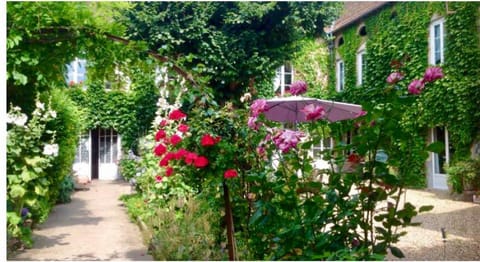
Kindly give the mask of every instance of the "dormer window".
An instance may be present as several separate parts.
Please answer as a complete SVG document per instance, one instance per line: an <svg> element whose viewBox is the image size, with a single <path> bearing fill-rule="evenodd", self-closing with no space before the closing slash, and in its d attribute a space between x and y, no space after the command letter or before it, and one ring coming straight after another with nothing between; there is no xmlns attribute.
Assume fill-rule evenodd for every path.
<svg viewBox="0 0 480 262"><path fill-rule="evenodd" d="M336 40L336 46L337 48L343 45L344 43L344 41L343 36L339 36Z"/></svg>
<svg viewBox="0 0 480 262"><path fill-rule="evenodd" d="M366 27L365 25L361 25L358 30L358 35L363 37L364 36L368 35L367 34Z"/></svg>

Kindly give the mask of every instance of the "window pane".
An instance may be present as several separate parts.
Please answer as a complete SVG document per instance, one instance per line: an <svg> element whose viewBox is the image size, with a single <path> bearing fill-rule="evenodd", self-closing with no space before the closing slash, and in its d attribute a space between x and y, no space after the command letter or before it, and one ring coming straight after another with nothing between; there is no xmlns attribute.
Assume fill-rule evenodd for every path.
<svg viewBox="0 0 480 262"><path fill-rule="evenodd" d="M446 153L444 149L441 153L435 153L434 156L434 172L436 173L445 174L444 165L446 162ZM434 131L434 142L441 142L445 144L445 129L442 127L436 127Z"/></svg>
<svg viewBox="0 0 480 262"><path fill-rule="evenodd" d="M344 88L344 66L343 61L340 61L339 64L339 84L340 90L343 90Z"/></svg>
<svg viewBox="0 0 480 262"><path fill-rule="evenodd" d="M113 134L112 139L112 162L116 164L118 151L117 146L118 146L117 135L115 134Z"/></svg>

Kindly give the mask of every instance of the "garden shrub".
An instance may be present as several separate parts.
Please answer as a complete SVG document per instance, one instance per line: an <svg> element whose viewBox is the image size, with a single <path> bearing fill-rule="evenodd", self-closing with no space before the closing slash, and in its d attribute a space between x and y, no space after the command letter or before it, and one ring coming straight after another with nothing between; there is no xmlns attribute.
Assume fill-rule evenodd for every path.
<svg viewBox="0 0 480 262"><path fill-rule="evenodd" d="M155 216L146 222L149 227L154 229L153 236L150 242L152 249L152 256L157 260L226 260L226 249L221 250L217 242L217 236L219 233L220 217L217 211L208 208L208 204L196 198L191 198L174 200L169 202L166 208L157 209Z"/></svg>
<svg viewBox="0 0 480 262"><path fill-rule="evenodd" d="M78 140L82 127L82 121L84 117L76 105L66 93L66 89L52 89L49 93L51 97L52 108L57 112L57 117L46 126L52 130L56 130L55 136L59 146L59 151L58 156L53 162L51 167L46 170L49 179L52 185L49 190L50 204L53 206L56 202L66 200L69 202L69 198L65 194L68 194L68 183L67 181L72 172L72 167L76 152ZM63 197L59 194L64 194Z"/></svg>
<svg viewBox="0 0 480 262"><path fill-rule="evenodd" d="M71 196L74 191L74 179L72 175L68 175L66 176L65 176L61 184L60 184L58 197L57 199L57 203L67 203L71 202Z"/></svg>
<svg viewBox="0 0 480 262"><path fill-rule="evenodd" d="M229 103L220 106L214 102L207 88L177 95L177 99L170 104L165 98L160 98L159 105L166 105L159 108L152 133L145 137L141 163L145 168L137 180L147 206L168 209L177 201L179 193L185 196L192 194L207 200L209 209L222 214L223 226L227 223L227 199L231 199L236 243L242 244L237 253L249 259L267 260L334 260L383 259L389 251L399 257L405 256L395 245L405 233L398 228L417 225L411 219L419 213L431 210L431 205L417 208L400 200L416 171L408 168L416 159L399 155L399 146L404 150L416 150L424 162L428 155L425 147L409 147L418 137L410 136L408 130L398 130L398 123L402 112L422 96L401 85L401 77L384 85L384 99L374 107L366 106L365 112L356 119L339 123L330 123L320 120L296 125L296 130L284 130L281 124L265 121L262 115L262 100L256 100L249 108L248 95L242 98L245 107L251 109L235 108ZM338 143L332 151L322 152L324 159L333 166L325 172L329 182L316 180L313 176L315 172L309 150L329 133ZM424 77L435 75L434 80L425 80L426 86L417 93L422 93L435 86L427 83L443 77L440 68L428 68ZM355 130L359 133L350 144L341 143L344 132ZM225 242L225 234L218 236L217 243ZM347 165L357 167L351 170L342 168ZM180 106L180 96L187 102ZM405 143L396 143L400 136ZM229 197L225 196L226 188L230 191ZM274 158L279 158L278 162L274 165ZM346 156L345 152L356 152Z"/></svg>
<svg viewBox="0 0 480 262"><path fill-rule="evenodd" d="M25 231L22 219L22 209L28 208L31 219L35 222L44 221L48 215L51 208L49 190L58 185L52 184L48 171L53 164L59 153L59 147L56 140L56 132L48 128L48 124L57 117L57 112L50 107L50 103L42 103L38 95L35 104L35 109L30 117L21 112L21 108L17 107L11 106L7 116L7 220L7 239L13 241L20 239L26 246L31 245L31 240L28 235L24 235Z"/></svg>

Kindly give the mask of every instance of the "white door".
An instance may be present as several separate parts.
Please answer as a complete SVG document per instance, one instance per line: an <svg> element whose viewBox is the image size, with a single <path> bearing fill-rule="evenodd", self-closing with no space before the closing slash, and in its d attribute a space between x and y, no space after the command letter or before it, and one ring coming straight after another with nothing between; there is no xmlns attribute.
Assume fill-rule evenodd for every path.
<svg viewBox="0 0 480 262"><path fill-rule="evenodd" d="M444 143L445 147L444 151L440 153L432 153L432 175L431 173L432 187L436 189L448 190L447 177L446 173L444 169L444 165L449 162L450 154L449 146L448 133L447 129L443 127L436 127L431 130L431 136L432 142L440 142Z"/></svg>
<svg viewBox="0 0 480 262"><path fill-rule="evenodd" d="M91 157L90 159L91 152L90 133L85 133L80 136L76 154L74 159L73 170L76 176L86 179L91 180Z"/></svg>
<svg viewBox="0 0 480 262"><path fill-rule="evenodd" d="M99 180L114 180L119 178L118 165L118 161L120 158L120 138L114 129L99 129L98 146L99 144Z"/></svg>

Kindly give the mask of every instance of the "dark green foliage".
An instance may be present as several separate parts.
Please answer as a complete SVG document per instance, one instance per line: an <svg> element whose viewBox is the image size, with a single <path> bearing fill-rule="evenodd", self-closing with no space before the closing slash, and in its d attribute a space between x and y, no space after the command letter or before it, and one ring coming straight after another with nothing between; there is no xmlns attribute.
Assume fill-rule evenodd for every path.
<svg viewBox="0 0 480 262"><path fill-rule="evenodd" d="M136 173L137 173L137 165L135 160L131 159L127 159L123 158L125 159L120 160L119 164L120 166L120 172L122 177L127 181L128 181L132 178L134 178Z"/></svg>
<svg viewBox="0 0 480 262"><path fill-rule="evenodd" d="M67 175L63 180L60 186L59 195L58 193L58 198L57 202L60 203L67 203L71 202L71 195L74 191L74 180L72 176L71 175Z"/></svg>
<svg viewBox="0 0 480 262"><path fill-rule="evenodd" d="M52 165L47 171L51 187L48 192L49 196L49 200L52 205L56 203L60 192L62 189L62 183L71 173L76 151L79 136L81 131L82 115L77 106L70 98L64 89L54 89L49 92L51 96L51 108L57 112L57 117L46 126L52 130L56 130L55 138L59 146L59 152Z"/></svg>
<svg viewBox="0 0 480 262"><path fill-rule="evenodd" d="M309 36L318 36L322 34L325 21L330 22L337 12L340 4L331 2L209 2L136 2L134 8L126 13L125 23L128 27L128 33L131 39L140 40L149 39L148 44L149 48L169 57L174 57L186 68L192 68L194 73L209 77L208 85L215 89L217 101L228 100L239 96L248 88L257 87L257 83L272 79L276 68L286 61L290 59L299 46L297 41Z"/></svg>

